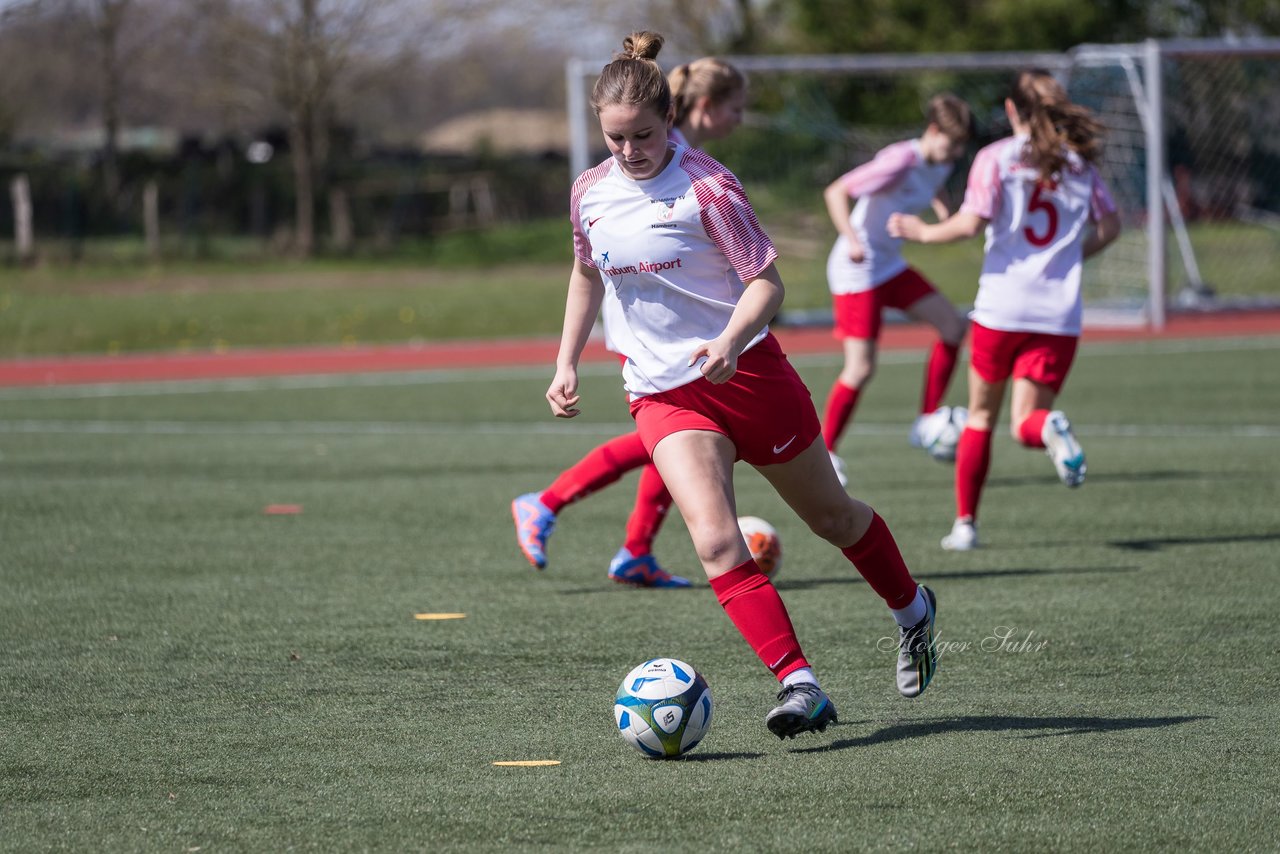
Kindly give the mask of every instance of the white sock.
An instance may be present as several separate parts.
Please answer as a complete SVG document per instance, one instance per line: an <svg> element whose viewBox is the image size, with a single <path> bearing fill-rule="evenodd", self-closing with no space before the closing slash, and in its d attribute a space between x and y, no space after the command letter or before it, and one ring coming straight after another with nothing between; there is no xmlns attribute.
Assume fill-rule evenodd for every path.
<svg viewBox="0 0 1280 854"><path fill-rule="evenodd" d="M810 667L803 667L792 671L782 678L782 683L784 687L789 687L796 684L805 683L811 683L818 686L818 680Z"/></svg>
<svg viewBox="0 0 1280 854"><path fill-rule="evenodd" d="M900 627L909 628L920 622L927 614L927 604L921 590L918 585L915 597L909 605L900 609L890 609L896 622Z"/></svg>

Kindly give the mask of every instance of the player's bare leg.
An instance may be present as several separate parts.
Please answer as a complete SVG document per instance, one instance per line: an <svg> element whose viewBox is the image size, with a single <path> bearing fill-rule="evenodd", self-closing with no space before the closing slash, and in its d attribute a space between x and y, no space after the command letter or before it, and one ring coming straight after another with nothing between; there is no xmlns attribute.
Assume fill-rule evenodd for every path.
<svg viewBox="0 0 1280 854"><path fill-rule="evenodd" d="M836 719L836 709L820 687L802 651L785 607L776 590L752 559L739 530L731 475L736 449L726 436L710 431L686 430L663 437L654 448L653 459L688 527L696 551L722 607L759 658L782 683L778 705L765 716L768 729L782 739L805 732L820 731ZM823 473L843 496L821 443L817 441Z"/></svg>

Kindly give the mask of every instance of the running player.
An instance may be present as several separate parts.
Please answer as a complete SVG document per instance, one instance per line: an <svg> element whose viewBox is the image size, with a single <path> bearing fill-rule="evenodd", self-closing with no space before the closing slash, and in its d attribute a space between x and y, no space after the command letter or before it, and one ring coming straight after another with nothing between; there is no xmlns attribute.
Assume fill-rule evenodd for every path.
<svg viewBox="0 0 1280 854"><path fill-rule="evenodd" d="M839 548L890 608L901 630L896 685L904 696L917 696L928 686L936 665L934 595L914 581L886 524L872 508L850 497L838 482L820 438L820 426L810 395L766 325L782 302L783 286L775 266L776 248L761 228L737 178L705 153L668 141L673 108L670 87L655 62L663 37L648 32L633 34L595 83L592 100L611 157L578 177L573 186L571 210L575 255L556 370L546 396L555 417L579 415L578 362L600 308L615 344L624 357L623 376L639 434L680 510L712 589L732 623L783 687L765 723L780 738L825 728L837 715L802 650L782 599L751 557L737 526L732 467L739 458L755 466L813 531Z"/></svg>
<svg viewBox="0 0 1280 854"><path fill-rule="evenodd" d="M931 99L927 112L927 125L921 137L891 144L878 152L875 157L832 182L823 193L827 209L839 235L830 253L827 266L828 285L833 297L835 326L833 334L843 342L844 364L828 395L823 424L823 438L842 482L846 482L844 463L835 450L852 416L860 395L875 373L883 309L893 307L936 328L939 336L927 359L920 408L908 438L915 447L923 447L922 429L927 416L939 408L956 367L958 352L967 324L956 308L901 256L901 240L888 234L887 221L894 212L914 212L931 206L940 221L950 213L942 188L970 137L971 113L967 103L952 94L940 94Z"/></svg>
<svg viewBox="0 0 1280 854"><path fill-rule="evenodd" d="M1053 408L1075 355L1081 330L1082 305L1080 289L1083 260L1102 250L1119 235L1120 221L1110 194L1094 165L1101 152L1102 125L1083 107L1070 102L1062 86L1045 70L1020 71L1004 106L1014 134L980 150L971 169L961 211L944 222L930 225L913 216L894 215L889 222L889 233L923 243L942 243L972 237L986 228L986 249L972 320L969 416L956 453L956 516L951 533L941 540L944 550L968 550L978 546L976 513L991 461L992 433L1009 377L1013 378L1010 426L1013 437L1025 447L1046 449L1063 484L1075 488L1085 481L1086 457L1063 411Z"/></svg>
<svg viewBox="0 0 1280 854"><path fill-rule="evenodd" d="M512 506L519 546L532 565L541 570L547 563L547 542L562 508L614 482L627 472L643 465L632 510L626 524L623 543L609 564L608 577L618 582L637 586L671 588L690 587L690 580L672 574L659 565L651 549L669 508L672 498L635 431L600 444L554 480L545 490L517 496ZM726 137L741 123L746 97L746 79L734 66L717 58L705 57L676 68L668 75L674 104L674 120L669 133L672 140L696 149L706 142ZM615 351L606 328L606 346Z"/></svg>

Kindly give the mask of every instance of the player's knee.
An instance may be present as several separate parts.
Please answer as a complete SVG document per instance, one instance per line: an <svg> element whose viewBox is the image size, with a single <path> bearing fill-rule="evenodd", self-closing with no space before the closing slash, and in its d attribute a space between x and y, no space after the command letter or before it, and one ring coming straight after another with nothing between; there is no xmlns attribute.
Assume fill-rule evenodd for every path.
<svg viewBox="0 0 1280 854"><path fill-rule="evenodd" d="M706 566L711 567L718 566L738 556L738 552L746 549L740 534L735 526L732 530L725 530L720 526L695 522L687 525L698 559Z"/></svg>
<svg viewBox="0 0 1280 854"><path fill-rule="evenodd" d="M851 541L856 525L856 516L851 506L839 506L826 509L809 517L805 520L813 533L827 541L840 546L846 545Z"/></svg>
<svg viewBox="0 0 1280 854"><path fill-rule="evenodd" d="M939 329L939 334L944 343L949 346L958 347L962 342L968 328L968 321L966 317L958 313L950 317L948 323Z"/></svg>
<svg viewBox="0 0 1280 854"><path fill-rule="evenodd" d="M869 362L851 366L847 366L841 371L840 378L841 383L851 388L862 388L871 380L875 373L875 364Z"/></svg>

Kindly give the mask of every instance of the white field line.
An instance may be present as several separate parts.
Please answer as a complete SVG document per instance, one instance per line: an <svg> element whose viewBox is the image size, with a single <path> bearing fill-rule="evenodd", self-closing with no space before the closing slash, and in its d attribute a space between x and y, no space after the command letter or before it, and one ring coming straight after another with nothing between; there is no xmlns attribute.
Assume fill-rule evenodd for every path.
<svg viewBox="0 0 1280 854"><path fill-rule="evenodd" d="M346 374L262 377L212 380L187 380L0 388L0 401L86 399L367 387L395 387L510 380L550 382L555 368L550 362L540 365ZM1077 360L1112 357L1158 356L1176 354L1280 349L1280 336L1239 337L1120 342L1081 346ZM794 364L808 366L837 366L842 358L833 340L831 353L801 354L790 358ZM880 353L879 365L915 364L921 361L921 350L893 350ZM620 370L614 362L595 362L582 365L579 372L583 376L617 376Z"/></svg>
<svg viewBox="0 0 1280 854"><path fill-rule="evenodd" d="M0 420L0 434L31 434L155 436L260 435L283 436L371 436L392 435L415 436L451 436L474 435L514 436L522 435L607 436L619 435L635 428L632 422L577 424L552 421L457 423L326 421L239 421L217 422L183 421L61 420ZM1271 439L1280 438L1280 425L1121 425L1072 426L1077 435L1093 438L1212 438ZM909 423L898 424L882 423L857 423L852 427L855 435L906 437Z"/></svg>

